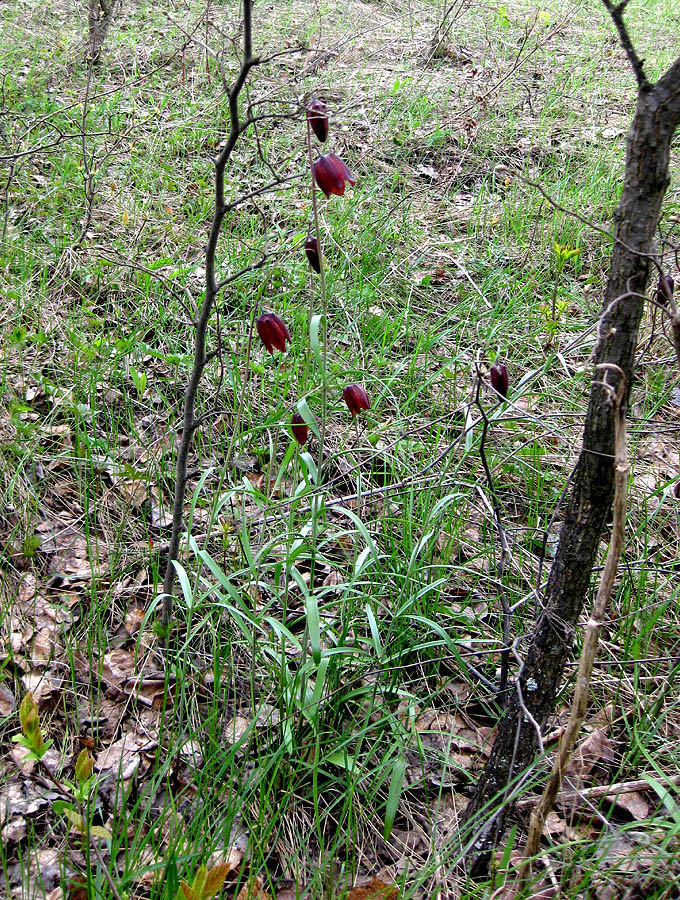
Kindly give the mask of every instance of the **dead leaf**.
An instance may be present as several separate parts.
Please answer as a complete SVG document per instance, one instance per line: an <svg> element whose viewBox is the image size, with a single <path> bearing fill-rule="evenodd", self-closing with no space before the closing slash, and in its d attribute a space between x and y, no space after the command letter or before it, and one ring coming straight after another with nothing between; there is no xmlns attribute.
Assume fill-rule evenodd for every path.
<svg viewBox="0 0 680 900"><path fill-rule="evenodd" d="M127 612L125 620L125 626L126 630L130 636L134 636L139 630L145 614L145 610L139 607L131 607Z"/></svg>
<svg viewBox="0 0 680 900"><path fill-rule="evenodd" d="M367 884L353 887L347 894L346 900L395 900L398 896L398 888L393 884L389 884L374 876Z"/></svg>
<svg viewBox="0 0 680 900"><path fill-rule="evenodd" d="M271 900L270 896L263 888L263 884L262 879L258 876L251 876L246 883L241 889L238 894L236 900Z"/></svg>
<svg viewBox="0 0 680 900"><path fill-rule="evenodd" d="M49 572L70 579L91 580L93 573L93 566L90 561L89 552L95 554L100 565L107 555L106 544L102 541L95 545L97 535L91 534L89 540L79 531L76 525L68 522L46 520L36 527L36 535L41 538L40 550L49 557Z"/></svg>
<svg viewBox="0 0 680 900"><path fill-rule="evenodd" d="M16 700L13 693L3 684L0 683L0 717L5 718L12 714L16 707Z"/></svg>
<svg viewBox="0 0 680 900"><path fill-rule="evenodd" d="M140 763L140 750L147 743L146 738L133 732L127 732L117 741L97 755L94 767L98 772L113 770L116 774L120 772L121 778L126 781L134 775Z"/></svg>
<svg viewBox="0 0 680 900"><path fill-rule="evenodd" d="M614 753L612 745L604 730L598 729L588 735L578 745L566 770L566 774L572 779L576 778L582 782L591 774L593 770L599 763L610 764L614 759Z"/></svg>
<svg viewBox="0 0 680 900"><path fill-rule="evenodd" d="M606 799L610 802L614 802L616 806L624 810L634 819L640 821L649 818L651 808L649 803L642 793L635 791L629 791L620 793L616 795L609 795Z"/></svg>
<svg viewBox="0 0 680 900"><path fill-rule="evenodd" d="M137 478L125 478L117 481L116 490L124 508L140 509L146 501L147 497L147 481Z"/></svg>
<svg viewBox="0 0 680 900"><path fill-rule="evenodd" d="M228 865L230 871L236 870L242 863L244 855L244 850L233 845L232 847L216 851L211 856L209 862L209 868L215 867L222 864Z"/></svg>
<svg viewBox="0 0 680 900"><path fill-rule="evenodd" d="M568 827L567 823L555 811L551 811L546 818L544 829L545 832L550 835L557 835L564 834Z"/></svg>
<svg viewBox="0 0 680 900"><path fill-rule="evenodd" d="M237 715L224 724L222 734L223 738L231 744L237 743L243 736L252 723L252 720L241 715Z"/></svg>
<svg viewBox="0 0 680 900"><path fill-rule="evenodd" d="M124 685L125 692L132 695L142 704L154 710L159 710L165 701L169 703L172 702L173 696L172 690L166 693L166 681L164 675L160 674L146 677L139 676L127 680Z"/></svg>

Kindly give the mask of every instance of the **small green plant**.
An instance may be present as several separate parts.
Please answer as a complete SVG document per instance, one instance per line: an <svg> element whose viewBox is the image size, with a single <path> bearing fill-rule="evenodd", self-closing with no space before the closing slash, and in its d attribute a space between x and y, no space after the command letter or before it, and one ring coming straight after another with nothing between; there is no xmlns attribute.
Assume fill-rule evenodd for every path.
<svg viewBox="0 0 680 900"><path fill-rule="evenodd" d="M27 559L32 559L35 555L41 545L41 538L35 534L25 536L21 548L23 556Z"/></svg>
<svg viewBox="0 0 680 900"><path fill-rule="evenodd" d="M553 248L555 256L556 274L550 308L546 303L540 307L546 319L546 325L551 341L559 329L561 320L568 306L568 300L558 300L559 283L567 262L577 257L580 253L580 249L572 247L570 245L553 242Z"/></svg>
<svg viewBox="0 0 680 900"><path fill-rule="evenodd" d="M65 817L69 825L75 828L82 835L87 871L87 881L89 885L94 879L90 854L91 839L96 838L110 841L113 835L106 827L92 824L91 801L97 778L93 775L94 761L87 748L82 749L75 763L75 781L61 780L55 775L45 761L45 756L53 742L50 738L45 740L41 727L38 706L33 694L29 691L22 701L19 712L21 733L13 736L13 741L26 748L27 752L25 760L37 760L43 772L63 797L53 802L52 808L56 814ZM101 867L106 873L105 866Z"/></svg>
<svg viewBox="0 0 680 900"><path fill-rule="evenodd" d="M175 900L207 900L220 892L231 867L229 863L221 863L209 869L205 866L199 866L191 885L182 879Z"/></svg>
<svg viewBox="0 0 680 900"><path fill-rule="evenodd" d="M143 398L147 384L147 376L145 372L139 371L133 367L130 370L130 374L136 389L138 399L140 400Z"/></svg>
<svg viewBox="0 0 680 900"><path fill-rule="evenodd" d="M54 812L65 817L72 826L86 839L88 835L106 840L111 840L112 836L109 830L102 826L92 825L88 812L96 779L93 775L94 762L88 750L84 748L80 753L75 764L75 782L64 781L60 784L71 793L72 801L64 799L55 801L53 805Z"/></svg>
<svg viewBox="0 0 680 900"><path fill-rule="evenodd" d="M31 692L28 692L22 701L19 712L20 721L22 732L13 736L12 740L23 746L29 751L25 758L29 760L42 760L52 743L51 739L45 741L42 734L37 704Z"/></svg>

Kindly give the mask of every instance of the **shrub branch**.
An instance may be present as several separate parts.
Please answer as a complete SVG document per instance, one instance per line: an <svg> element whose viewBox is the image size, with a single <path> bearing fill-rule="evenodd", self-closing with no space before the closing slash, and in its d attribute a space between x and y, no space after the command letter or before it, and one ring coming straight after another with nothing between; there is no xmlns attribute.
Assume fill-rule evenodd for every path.
<svg viewBox="0 0 680 900"><path fill-rule="evenodd" d="M178 449L171 535L163 584L162 624L166 635L172 613L175 576L174 562L178 559L180 539L183 523L183 509L187 478L187 461L193 435L196 429L196 398L199 386L209 355L206 350L207 329L217 296L221 288L234 279L230 277L218 282L215 269L215 255L224 217L227 209L225 202L225 170L246 123L241 123L239 115L239 97L251 70L261 61L252 54L252 14L253 0L243 0L243 58L237 77L228 92L228 101L230 128L226 143L214 161L215 171L215 202L212 222L205 252L205 291L202 305L196 324L194 357L192 369L184 396L183 427ZM264 258L260 263L242 270L240 274L258 267L265 262Z"/></svg>

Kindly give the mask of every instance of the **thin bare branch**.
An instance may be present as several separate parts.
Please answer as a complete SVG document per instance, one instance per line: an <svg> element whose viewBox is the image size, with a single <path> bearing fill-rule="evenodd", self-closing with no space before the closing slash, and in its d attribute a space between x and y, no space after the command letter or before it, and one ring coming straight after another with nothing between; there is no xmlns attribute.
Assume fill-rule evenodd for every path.
<svg viewBox="0 0 680 900"><path fill-rule="evenodd" d="M243 0L243 56L240 69L232 86L228 92L228 98L230 129L224 146L214 161L215 171L215 197L213 218L205 253L205 291L202 305L196 325L194 360L184 399L183 426L177 456L171 537L163 584L163 595L162 621L166 638L172 612L175 577L174 562L178 559L180 539L182 528L184 499L187 479L187 461L196 422L195 408L198 389L208 358L206 350L206 338L209 323L219 289L244 273L236 273L218 284L215 268L216 250L225 214L224 188L226 167L242 132L239 111L239 97L251 69L259 63L259 59L252 54L252 18L253 0ZM258 268L265 263L264 258L252 268Z"/></svg>
<svg viewBox="0 0 680 900"><path fill-rule="evenodd" d="M629 0L623 0L617 4L612 3L611 0L602 0L603 4L609 13L616 28L618 33L620 42L627 56L636 78L640 91L645 91L649 90L651 86L644 72L643 61L637 54L634 47L623 18L623 14L628 4Z"/></svg>

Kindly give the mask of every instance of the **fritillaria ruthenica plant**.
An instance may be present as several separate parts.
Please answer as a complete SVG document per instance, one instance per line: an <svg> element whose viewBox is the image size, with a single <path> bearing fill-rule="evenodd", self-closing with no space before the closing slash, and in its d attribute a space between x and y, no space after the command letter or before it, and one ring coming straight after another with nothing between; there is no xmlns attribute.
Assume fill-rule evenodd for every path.
<svg viewBox="0 0 680 900"><path fill-rule="evenodd" d="M664 275L660 275L657 288L656 302L664 306L668 306L669 301L672 300L674 292L674 279L669 275Z"/></svg>
<svg viewBox="0 0 680 900"><path fill-rule="evenodd" d="M300 413L296 411L291 418L291 430L294 438L300 446L304 446L308 440L309 432L308 426Z"/></svg>
<svg viewBox="0 0 680 900"><path fill-rule="evenodd" d="M328 199L332 194L339 195L344 195L347 181L353 186L356 181L350 170L340 157L333 153L329 153L318 157L313 164L313 172L316 183Z"/></svg>
<svg viewBox="0 0 680 900"><path fill-rule="evenodd" d="M366 391L363 386L356 384L348 384L343 390L342 397L352 416L356 416L364 410L370 409L370 402Z"/></svg>
<svg viewBox="0 0 680 900"><path fill-rule="evenodd" d="M494 389L504 400L507 396L509 385L509 378L506 365L501 363L495 363L490 370L490 376L491 384Z"/></svg>
<svg viewBox="0 0 680 900"><path fill-rule="evenodd" d="M286 341L291 342L292 340L289 332L286 326L279 316L273 313L264 313L257 319L256 324L257 333L268 352L272 355L275 349L285 353L286 347Z"/></svg>
<svg viewBox="0 0 680 900"><path fill-rule="evenodd" d="M311 129L319 141L323 143L327 140L329 131L328 117L326 104L320 99L314 98L307 107L306 114L307 120Z"/></svg>
<svg viewBox="0 0 680 900"><path fill-rule="evenodd" d="M317 274L320 273L321 266L319 248L317 238L310 234L308 234L305 243L305 252L309 263L311 267Z"/></svg>
<svg viewBox="0 0 680 900"><path fill-rule="evenodd" d="M322 154L314 160L312 148L312 133L321 143L325 143L329 135L329 124L327 107L323 101L313 97L306 108L308 160L310 172L313 216L313 228L308 233L304 248L311 269L319 275L320 281L322 337L321 371L322 383L322 407L319 456L319 468L322 464L327 406L327 299L325 277L316 188L320 189L328 200L332 195L344 196L347 183L354 185L356 180L343 160L335 153ZM310 328L313 320L310 310Z"/></svg>

